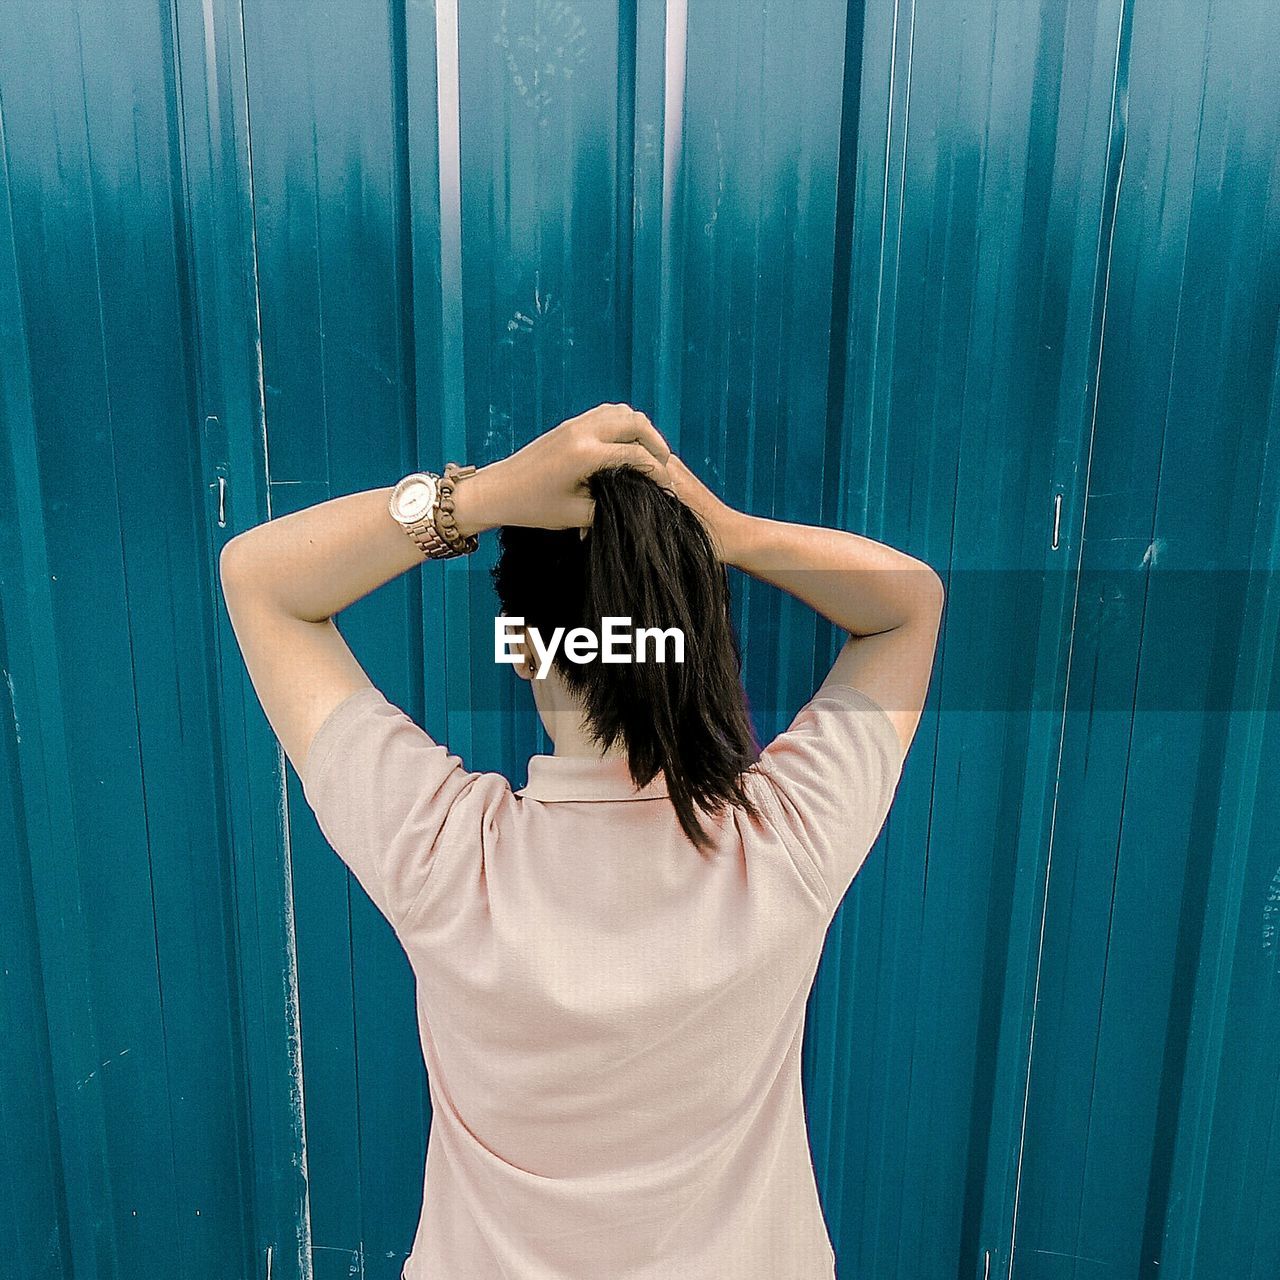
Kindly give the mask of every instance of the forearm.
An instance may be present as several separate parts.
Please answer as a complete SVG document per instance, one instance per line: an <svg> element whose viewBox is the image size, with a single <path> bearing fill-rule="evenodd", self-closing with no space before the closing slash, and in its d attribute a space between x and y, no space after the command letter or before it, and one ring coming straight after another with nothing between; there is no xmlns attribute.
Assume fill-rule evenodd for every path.
<svg viewBox="0 0 1280 1280"><path fill-rule="evenodd" d="M233 538L223 549L221 564L224 583L234 583L237 590L252 591L270 599L281 611L308 621L320 621L333 616L382 585L424 561L420 551L386 509L391 490L388 486L344 495L260 524Z"/></svg>
<svg viewBox="0 0 1280 1280"><path fill-rule="evenodd" d="M722 516L716 530L725 562L790 593L854 637L886 632L922 618L935 618L941 607L942 586L938 576L926 563L886 545L854 533L769 519L727 510Z"/></svg>

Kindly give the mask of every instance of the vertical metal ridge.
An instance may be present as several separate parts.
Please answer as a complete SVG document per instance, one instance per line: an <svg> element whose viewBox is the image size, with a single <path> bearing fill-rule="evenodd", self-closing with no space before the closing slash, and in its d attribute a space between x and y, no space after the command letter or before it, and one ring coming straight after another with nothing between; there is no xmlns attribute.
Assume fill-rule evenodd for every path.
<svg viewBox="0 0 1280 1280"><path fill-rule="evenodd" d="M441 305L441 439L443 450L438 466L449 460L463 463L468 455L462 212L461 110L459 6L457 0L436 0L435 8ZM440 575L445 641L445 698L449 740L460 755L470 757L474 728L461 698L451 699L451 691L461 690L469 706L473 687L470 641L468 563L465 559L443 562Z"/></svg>
<svg viewBox="0 0 1280 1280"><path fill-rule="evenodd" d="M1040 982L1042 971L1052 863L1060 796L1075 637L1083 563L1089 485L1094 443L1112 261L1127 136L1128 80L1133 5L1127 0L1120 0L1109 129L1109 148L1103 206L1099 218L1095 333L1095 353L1090 362L1093 390L1081 493L1081 511L1062 694L1058 749L1053 774L1053 787L1044 874L1041 886L1041 910L1026 1059L1010 1222L1008 1276L1014 1275L1019 1208L1026 1139Z"/></svg>
<svg viewBox="0 0 1280 1280"><path fill-rule="evenodd" d="M257 238L257 215L252 148L248 61L244 24L243 0L235 0L235 14L238 25L239 48L243 91L241 125L243 130L245 151L245 187L250 258L250 277L253 301L253 325L258 421L263 460L267 517L271 517L271 480L270 455L267 425L259 260Z"/></svg>
<svg viewBox="0 0 1280 1280"><path fill-rule="evenodd" d="M279 797L279 822L282 835L283 911L282 925L285 942L285 1017L292 1068L289 1080L290 1102L295 1118L301 1198L297 1237L300 1280L312 1280L314 1270L306 1114L306 1095L302 1056L302 1038L290 811L286 781L287 769L283 748L277 741L277 765L281 782ZM255 404L263 470L263 490L267 519L272 517L271 455L267 419L260 266L257 232L258 219L252 141L252 120L248 51L243 0L227 0L235 30L241 93L238 124L243 133L244 163L242 172L245 206L242 214L247 224L249 282L251 293ZM211 20L210 6L218 0L203 0ZM317 189L317 219L320 195Z"/></svg>
<svg viewBox="0 0 1280 1280"><path fill-rule="evenodd" d="M0 370L0 499L7 501L8 534L0 540L0 652L15 746L12 781L26 844L30 919L38 953L31 959L33 992L44 1012L33 1031L43 1044L39 1063L26 1062L27 1071L38 1072L50 1102L41 1174L52 1197L50 1258L69 1274L76 1256L92 1258L92 1229L73 1212L77 1202L103 1201L104 1163L83 1158L87 1139L105 1147L101 1108L92 1117L93 1133L81 1136L79 1149L64 1136L58 1094L66 1089L66 1073L55 1060L56 1030L51 1025L59 1016L46 997L49 958L40 943L41 932L35 832L46 849L72 846L74 833L68 782L44 748L43 719L56 729L57 720L41 711L38 689L58 690L57 649L50 592L49 553L40 473L28 327L16 241L10 153L4 100L0 94ZM69 945L84 949L84 939L65 929ZM30 706L19 707L24 686L31 691ZM15 557L12 567L3 558L11 551ZM73 1179L76 1170L84 1175L80 1185ZM58 902L59 914L66 916L65 903ZM34 1180L37 1171L27 1169L26 1178ZM7 592L18 586L16 602ZM68 1166L74 1171L69 1191ZM76 1002L87 1009L87 996Z"/></svg>
<svg viewBox="0 0 1280 1280"><path fill-rule="evenodd" d="M1235 712L1228 728L1224 785L1225 829L1216 834L1213 861L1221 848L1226 870L1207 885L1204 944L1197 960L1190 1027L1167 1181L1181 1188L1180 1200L1162 1223L1150 1223L1146 1240L1158 1235L1163 1246L1161 1265L1180 1280L1195 1276L1202 1257L1201 1239L1221 1094L1236 1082L1226 1072L1238 965L1241 961L1242 920L1247 918L1256 837L1254 830L1269 774L1275 776L1275 747L1268 763L1269 716ZM1250 589L1245 603L1243 633L1262 638L1243 671L1234 675L1248 690L1231 698L1233 708L1274 707L1278 656L1273 642L1280 629L1280 357L1275 324L1276 276L1267 274L1280 244L1280 154L1263 141L1253 162L1269 162L1262 178L1260 256L1250 263L1263 283L1252 305L1268 311L1267 336L1270 343L1269 382L1259 424L1262 439L1255 521L1250 557ZM1266 977L1269 995L1280 986L1280 936L1264 934L1261 952L1274 960ZM1252 1229L1248 1277L1258 1276L1258 1228L1269 1201L1260 1195ZM1273 1107L1264 1150L1270 1150L1277 1136L1277 1113ZM1280 83L1272 63L1270 88ZM1263 899L1264 929L1268 903Z"/></svg>
<svg viewBox="0 0 1280 1280"><path fill-rule="evenodd" d="M441 397L441 434L446 451L465 448L465 380L462 290L461 162L459 44L459 20L457 0L435 0L438 160L439 184L442 374Z"/></svg>
<svg viewBox="0 0 1280 1280"><path fill-rule="evenodd" d="M828 405L822 516L845 527L848 486L844 485L846 393L850 359L849 355L855 201L861 117L862 61L865 24L863 0L847 0L846 11L845 44L839 150L837 159L832 306L828 360ZM835 628L827 628L833 641Z"/></svg>
<svg viewBox="0 0 1280 1280"><path fill-rule="evenodd" d="M205 426L201 441L206 478L230 474L228 529L211 534L211 552L247 521L271 510L262 336L263 330L255 177L250 151L249 49L241 0L173 0L170 7L182 195L187 204L197 395ZM274 803L281 841L263 868L249 865L254 834L253 807L227 802L227 837L231 843L231 907L235 929L237 1039L245 1073L243 1101L247 1140L237 1155L256 1196L246 1231L256 1235L256 1259L268 1248L279 1270L282 1247L290 1274L311 1280L311 1225L297 984L297 958L287 789L282 786ZM248 733L242 668L223 657L210 688L218 739L232 766L266 766L262 740ZM212 592L213 625L225 646L230 634L217 626L216 585ZM281 778L286 770L277 744L272 746Z"/></svg>
<svg viewBox="0 0 1280 1280"><path fill-rule="evenodd" d="M683 236L683 210L678 206L683 192L682 173L688 13L686 0L665 0L662 209L660 247L661 273L657 403L656 407L662 429L675 444L679 441L682 359L681 281L683 273L683 254L678 247L678 238Z"/></svg>
<svg viewBox="0 0 1280 1280"><path fill-rule="evenodd" d="M634 404L638 398L634 380L634 295L636 219L635 195L637 82L638 70L637 0L618 0L617 58L618 84L615 124L616 148L614 168L614 250L611 286L615 372L619 385L626 388L628 402Z"/></svg>

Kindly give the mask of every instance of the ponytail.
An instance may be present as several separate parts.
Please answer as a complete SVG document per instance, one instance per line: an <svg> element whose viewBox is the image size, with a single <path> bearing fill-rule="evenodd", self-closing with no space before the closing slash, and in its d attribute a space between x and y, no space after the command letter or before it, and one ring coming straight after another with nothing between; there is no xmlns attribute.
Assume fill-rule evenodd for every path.
<svg viewBox="0 0 1280 1280"><path fill-rule="evenodd" d="M576 529L552 531L505 527L500 531L501 553L492 577L505 613L522 616L545 635L557 627L585 626L599 634L605 617L629 617L635 629L680 630L684 637L684 661L634 661L622 664L572 663L559 649L552 665L584 707L586 725L603 752L624 745L633 782L640 788L661 773L683 830L699 848L710 843L698 811L717 816L728 804L754 813L740 776L759 755L746 709L741 680L741 655L730 614L727 574L700 518L675 495L634 467L620 466L600 470L587 479L595 516L584 539Z"/></svg>

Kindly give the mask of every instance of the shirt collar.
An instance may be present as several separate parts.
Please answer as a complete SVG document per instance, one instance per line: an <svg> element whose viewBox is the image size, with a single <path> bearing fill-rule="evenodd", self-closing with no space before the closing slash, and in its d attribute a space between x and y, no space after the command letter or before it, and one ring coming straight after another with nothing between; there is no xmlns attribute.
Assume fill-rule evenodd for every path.
<svg viewBox="0 0 1280 1280"><path fill-rule="evenodd" d="M528 784L515 793L526 798L542 801L610 801L641 800L668 796L665 778L661 771L643 788L636 789L626 759L617 757L580 757L537 754L528 759Z"/></svg>

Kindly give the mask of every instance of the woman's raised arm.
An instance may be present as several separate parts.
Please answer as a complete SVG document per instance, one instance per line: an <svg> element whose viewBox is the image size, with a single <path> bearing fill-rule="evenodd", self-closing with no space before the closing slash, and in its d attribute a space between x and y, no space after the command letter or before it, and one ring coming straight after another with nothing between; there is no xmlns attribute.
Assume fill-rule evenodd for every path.
<svg viewBox="0 0 1280 1280"><path fill-rule="evenodd" d="M732 508L719 499L675 456L667 461L666 471L678 495L705 519L726 563L789 592L851 635L823 684L848 684L869 696L888 713L906 751L918 726L932 669L944 598L943 582L933 568L908 554L855 533L752 516Z"/></svg>

